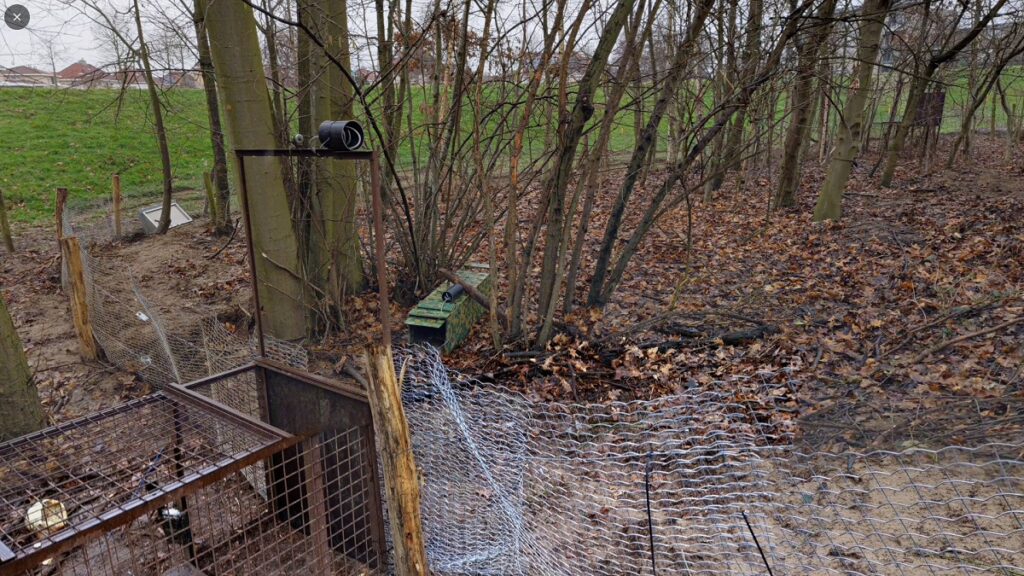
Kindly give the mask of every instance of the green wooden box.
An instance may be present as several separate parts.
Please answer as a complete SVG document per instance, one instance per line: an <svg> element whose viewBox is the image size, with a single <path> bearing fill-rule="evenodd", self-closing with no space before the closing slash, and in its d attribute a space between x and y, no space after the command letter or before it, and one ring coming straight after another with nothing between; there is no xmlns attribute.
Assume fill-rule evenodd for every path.
<svg viewBox="0 0 1024 576"><path fill-rule="evenodd" d="M439 348L444 352L449 352L459 345L467 338L474 323L486 314L486 309L464 292L453 302L444 302L442 296L453 284L445 281L411 310L405 322L408 329L409 344L429 344ZM469 263L457 273L459 277L483 293L488 294L492 287L492 281L488 265Z"/></svg>

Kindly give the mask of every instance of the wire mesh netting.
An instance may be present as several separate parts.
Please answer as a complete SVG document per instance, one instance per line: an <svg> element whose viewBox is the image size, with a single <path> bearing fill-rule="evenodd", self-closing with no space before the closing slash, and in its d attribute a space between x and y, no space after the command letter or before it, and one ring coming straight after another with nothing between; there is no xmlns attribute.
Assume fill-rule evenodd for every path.
<svg viewBox="0 0 1024 576"><path fill-rule="evenodd" d="M17 554L43 546L64 527L101 521L113 510L126 509L159 496L168 486L209 473L225 462L269 446L281 438L261 429L218 418L211 410L161 394L156 394L0 445L3 479L0 489L0 539ZM38 515L32 512L39 502L51 508Z"/></svg>
<svg viewBox="0 0 1024 576"><path fill-rule="evenodd" d="M257 346L254 336L247 337L239 332L231 334L214 315L194 314L195 320L178 320L173 326L164 321L161 307L150 302L134 279L129 264L112 257L92 257L89 248L91 242L111 239L103 224L87 223L79 227L69 211L64 219L64 235L79 237L88 304L95 337L107 358L122 369L138 374L142 379L158 387L170 382L185 383L222 372L249 362L255 354ZM306 351L299 345L266 337L267 357L297 368L306 368L308 361Z"/></svg>
<svg viewBox="0 0 1024 576"><path fill-rule="evenodd" d="M912 447L886 452L799 453L793 433L769 424L768 416L723 394L697 390L652 401L587 405L542 402L447 371L435 353L419 349L403 352L396 363L406 373L404 400L423 486L422 503L425 534L432 570L444 574L766 574L768 564L775 574L1018 574L1024 567L1024 443L931 449Z"/></svg>
<svg viewBox="0 0 1024 576"><path fill-rule="evenodd" d="M167 385L162 392L1 445L0 452L0 575L94 575L180 576L244 574L365 576L378 573L386 565L372 442L365 425L329 426L299 437L248 418L180 387ZM197 387L211 392L222 379L235 391L255 379L256 367L204 382Z"/></svg>

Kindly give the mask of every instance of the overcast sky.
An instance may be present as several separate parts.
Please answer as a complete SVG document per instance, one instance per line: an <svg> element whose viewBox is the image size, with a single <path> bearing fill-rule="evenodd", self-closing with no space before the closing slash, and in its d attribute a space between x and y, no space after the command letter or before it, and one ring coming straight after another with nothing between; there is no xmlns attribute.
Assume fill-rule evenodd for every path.
<svg viewBox="0 0 1024 576"><path fill-rule="evenodd" d="M31 16L30 24L26 29L15 31L0 22L0 66L30 65L45 71L60 70L72 63L82 60L101 66L109 63L111 50L96 36L97 25L79 11L61 3L74 0L0 0L4 9L13 2L27 7ZM349 23L355 49L353 67L370 66L370 53L366 45L365 36L376 36L375 0L349 0ZM529 6L540 5L545 0L500 0L496 27L521 31L514 26L520 19L523 1ZM180 0L142 0L144 19L161 18L159 12L179 14ZM413 14L418 17L428 12L435 0L413 0ZM96 0L105 5L128 5L126 0ZM534 41L539 41L538 31L529 25L527 35ZM592 31L589 27L582 33L584 45L590 42ZM595 3L604 11L608 2L599 0ZM135 37L134 30L126 30L126 36ZM470 22L477 24L478 14ZM182 66L191 66L194 62L185 62ZM154 35L147 31L151 41ZM447 4L449 0L442 0L442 5ZM576 0L571 0L570 5L576 4Z"/></svg>
<svg viewBox="0 0 1024 576"><path fill-rule="evenodd" d="M30 14L30 26L16 32L0 22L0 64L5 66L30 65L43 70L50 70L53 65L59 70L71 63L84 59L91 62L100 60L101 55L92 33L92 27L86 19L65 7L59 7L47 0L2 0L3 9L13 3L18 3L26 7Z"/></svg>

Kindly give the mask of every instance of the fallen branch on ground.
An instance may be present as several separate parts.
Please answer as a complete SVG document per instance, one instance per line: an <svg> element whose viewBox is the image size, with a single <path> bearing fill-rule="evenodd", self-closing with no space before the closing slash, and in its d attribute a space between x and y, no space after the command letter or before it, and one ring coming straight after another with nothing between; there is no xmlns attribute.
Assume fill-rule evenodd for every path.
<svg viewBox="0 0 1024 576"><path fill-rule="evenodd" d="M928 356L942 351L949 347L964 341L989 334L1014 325L1024 322L1024 317L1018 317L989 328L969 333L943 342L917 355L911 362L912 365L918 363Z"/></svg>

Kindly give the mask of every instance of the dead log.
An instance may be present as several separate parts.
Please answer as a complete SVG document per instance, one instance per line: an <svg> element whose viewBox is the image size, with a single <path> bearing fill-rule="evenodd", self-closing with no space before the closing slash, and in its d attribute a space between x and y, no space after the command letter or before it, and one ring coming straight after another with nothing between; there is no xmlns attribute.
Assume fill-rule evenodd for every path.
<svg viewBox="0 0 1024 576"><path fill-rule="evenodd" d="M779 333L779 328L773 325L763 324L752 328L727 332L723 334L719 337L725 345L735 346L747 344L774 334Z"/></svg>
<svg viewBox="0 0 1024 576"><path fill-rule="evenodd" d="M379 443L378 447L381 458L394 552L395 572L398 576L426 576L429 572L426 558L421 516L419 478L412 452L410 432L402 404L400 384L396 374L390 345L371 345L366 352L367 374L367 396L370 403L373 421Z"/></svg>

